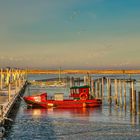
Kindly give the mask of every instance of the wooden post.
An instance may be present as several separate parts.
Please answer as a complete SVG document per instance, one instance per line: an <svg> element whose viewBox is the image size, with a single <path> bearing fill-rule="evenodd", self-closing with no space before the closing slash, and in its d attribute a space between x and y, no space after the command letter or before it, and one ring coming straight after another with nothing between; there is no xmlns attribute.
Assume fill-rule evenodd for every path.
<svg viewBox="0 0 140 140"><path fill-rule="evenodd" d="M112 103L111 96L111 80L107 78L107 87L108 97L108 101L110 105Z"/></svg>
<svg viewBox="0 0 140 140"><path fill-rule="evenodd" d="M78 79L78 86L80 86L80 76Z"/></svg>
<svg viewBox="0 0 140 140"><path fill-rule="evenodd" d="M21 80L19 76L18 82L19 84L19 88L21 88Z"/></svg>
<svg viewBox="0 0 140 140"><path fill-rule="evenodd" d="M110 96L109 101L111 105L112 102L112 90L111 79L109 79L109 98Z"/></svg>
<svg viewBox="0 0 140 140"><path fill-rule="evenodd" d="M102 99L104 99L104 78L102 78Z"/></svg>
<svg viewBox="0 0 140 140"><path fill-rule="evenodd" d="M94 97L94 80L92 78L91 83L91 92Z"/></svg>
<svg viewBox="0 0 140 140"><path fill-rule="evenodd" d="M88 84L91 88L91 76L88 76Z"/></svg>
<svg viewBox="0 0 140 140"><path fill-rule="evenodd" d="M71 87L74 86L74 77L71 77L70 80L71 81L70 84Z"/></svg>
<svg viewBox="0 0 140 140"><path fill-rule="evenodd" d="M130 101L129 99L130 103L130 113L132 113L132 87L130 87Z"/></svg>
<svg viewBox="0 0 140 140"><path fill-rule="evenodd" d="M70 87L72 87L72 78L71 76L69 82L70 80Z"/></svg>
<svg viewBox="0 0 140 140"><path fill-rule="evenodd" d="M138 114L140 114L140 90L138 93Z"/></svg>
<svg viewBox="0 0 140 140"><path fill-rule="evenodd" d="M3 70L1 68L1 79L0 88L2 91L3 85Z"/></svg>
<svg viewBox="0 0 140 140"><path fill-rule="evenodd" d="M126 111L126 81L125 80L123 81L124 85L124 108Z"/></svg>
<svg viewBox="0 0 140 140"><path fill-rule="evenodd" d="M10 101L11 97L11 85L9 81L8 88L8 101Z"/></svg>
<svg viewBox="0 0 140 140"><path fill-rule="evenodd" d="M94 86L96 87L94 89L95 97L98 97L97 92L97 81L96 79Z"/></svg>
<svg viewBox="0 0 140 140"><path fill-rule="evenodd" d="M87 78L88 77L84 76L84 85L88 84L87 83Z"/></svg>
<svg viewBox="0 0 140 140"><path fill-rule="evenodd" d="M96 83L93 79L93 92L95 98L96 96Z"/></svg>
<svg viewBox="0 0 140 140"><path fill-rule="evenodd" d="M23 73L22 79L23 85L25 82L24 75Z"/></svg>
<svg viewBox="0 0 140 140"><path fill-rule="evenodd" d="M107 77L107 97L109 103L109 79Z"/></svg>
<svg viewBox="0 0 140 140"><path fill-rule="evenodd" d="M120 79L119 81L120 93L120 106L121 108L123 104L122 101L122 83Z"/></svg>
<svg viewBox="0 0 140 140"><path fill-rule="evenodd" d="M102 79L100 79L100 97L102 100Z"/></svg>
<svg viewBox="0 0 140 140"><path fill-rule="evenodd" d="M13 79L13 69L11 69L10 71L11 75L10 73L11 84L14 80Z"/></svg>
<svg viewBox="0 0 140 140"><path fill-rule="evenodd" d="M17 81L16 79L15 84L15 93L17 93L18 92Z"/></svg>
<svg viewBox="0 0 140 140"><path fill-rule="evenodd" d="M114 101L115 105L118 105L118 83L116 78L114 81L115 96Z"/></svg>
<svg viewBox="0 0 140 140"><path fill-rule="evenodd" d="M97 96L99 99L99 80L98 78L97 85Z"/></svg>
<svg viewBox="0 0 140 140"><path fill-rule="evenodd" d="M98 80L99 92L99 98L101 98L101 82L99 78Z"/></svg>
<svg viewBox="0 0 140 140"><path fill-rule="evenodd" d="M132 111L134 114L135 108L135 101L134 88L134 81L131 82L132 90Z"/></svg>
<svg viewBox="0 0 140 140"><path fill-rule="evenodd" d="M6 76L5 81L5 85L8 86L10 80L9 77L9 73L7 68L6 71Z"/></svg>
<svg viewBox="0 0 140 140"><path fill-rule="evenodd" d="M136 104L137 106L136 101L136 90L134 90L134 108L133 113L136 114L137 113L136 110Z"/></svg>

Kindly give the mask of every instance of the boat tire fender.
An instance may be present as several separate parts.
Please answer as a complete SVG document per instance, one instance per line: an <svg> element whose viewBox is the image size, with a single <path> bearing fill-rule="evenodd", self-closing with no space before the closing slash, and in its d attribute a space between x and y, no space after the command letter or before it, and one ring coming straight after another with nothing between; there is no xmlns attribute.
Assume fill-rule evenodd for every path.
<svg viewBox="0 0 140 140"><path fill-rule="evenodd" d="M80 100L87 100L88 97L86 93L80 93L79 98L80 96Z"/></svg>

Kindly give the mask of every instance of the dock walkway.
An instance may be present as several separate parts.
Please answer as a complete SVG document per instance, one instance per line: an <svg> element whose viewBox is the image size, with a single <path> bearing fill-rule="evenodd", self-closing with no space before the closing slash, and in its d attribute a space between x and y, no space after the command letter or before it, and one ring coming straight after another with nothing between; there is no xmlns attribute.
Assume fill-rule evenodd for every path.
<svg viewBox="0 0 140 140"><path fill-rule="evenodd" d="M27 82L25 78L25 74L24 72L19 70L14 70L8 69L7 68L6 73L1 69L0 78L0 138L1 140L5 132L5 128L4 127L6 120L12 121L10 114L12 110L14 105L19 98L21 96L22 96L28 83Z"/></svg>

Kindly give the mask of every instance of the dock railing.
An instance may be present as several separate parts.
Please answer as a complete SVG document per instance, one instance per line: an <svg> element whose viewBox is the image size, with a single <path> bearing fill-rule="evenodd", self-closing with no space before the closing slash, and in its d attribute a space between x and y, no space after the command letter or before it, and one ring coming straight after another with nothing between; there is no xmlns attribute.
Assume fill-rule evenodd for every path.
<svg viewBox="0 0 140 140"><path fill-rule="evenodd" d="M9 69L1 69L0 78L1 78L0 83L0 123L2 124L5 119L7 118L8 114L10 111L13 105L16 101L18 96L19 96L20 92L26 83L26 72L23 70L15 69L11 69L7 68Z"/></svg>

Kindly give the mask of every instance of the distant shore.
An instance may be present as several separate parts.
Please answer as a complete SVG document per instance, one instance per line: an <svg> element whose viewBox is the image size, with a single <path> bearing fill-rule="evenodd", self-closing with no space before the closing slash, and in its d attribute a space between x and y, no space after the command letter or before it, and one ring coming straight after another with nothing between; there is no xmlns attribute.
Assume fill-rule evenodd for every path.
<svg viewBox="0 0 140 140"><path fill-rule="evenodd" d="M61 70L61 75L62 74L140 74L140 70ZM27 73L30 74L59 74L60 72L59 70L27 70Z"/></svg>

